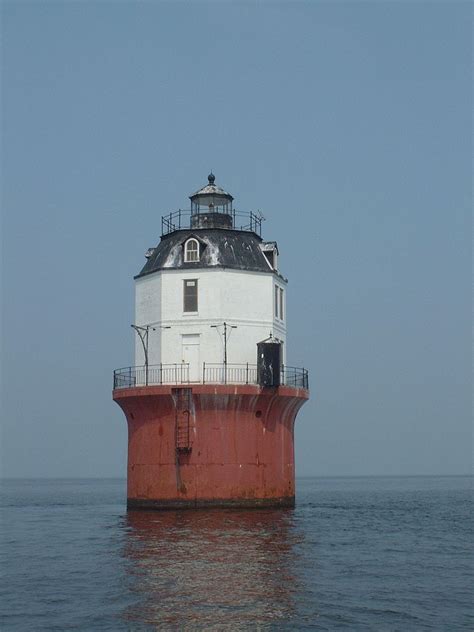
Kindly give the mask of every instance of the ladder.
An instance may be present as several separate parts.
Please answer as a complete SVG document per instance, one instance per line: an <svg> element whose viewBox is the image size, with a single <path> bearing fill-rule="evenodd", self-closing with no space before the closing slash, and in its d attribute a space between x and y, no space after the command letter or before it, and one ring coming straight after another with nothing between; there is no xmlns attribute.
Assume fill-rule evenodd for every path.
<svg viewBox="0 0 474 632"><path fill-rule="evenodd" d="M172 392L175 405L175 445L177 454L185 454L190 453L192 449L190 427L190 411L192 400L192 388L173 388Z"/></svg>

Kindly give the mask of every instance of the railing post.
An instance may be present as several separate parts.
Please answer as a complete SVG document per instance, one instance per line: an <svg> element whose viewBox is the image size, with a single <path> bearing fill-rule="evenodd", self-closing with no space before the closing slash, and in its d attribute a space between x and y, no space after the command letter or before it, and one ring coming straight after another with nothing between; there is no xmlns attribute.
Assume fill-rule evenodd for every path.
<svg viewBox="0 0 474 632"><path fill-rule="evenodd" d="M175 381L176 385L178 383L177 378L177 364L175 364Z"/></svg>
<svg viewBox="0 0 474 632"><path fill-rule="evenodd" d="M131 367L129 367L129 388L132 384L131 371Z"/></svg>
<svg viewBox="0 0 474 632"><path fill-rule="evenodd" d="M203 384L205 384L205 362L203 362Z"/></svg>
<svg viewBox="0 0 474 632"><path fill-rule="evenodd" d="M162 364L160 361L160 385L164 384L163 383L162 368Z"/></svg>
<svg viewBox="0 0 474 632"><path fill-rule="evenodd" d="M247 361L246 366L246 384L250 383L249 382L248 380L249 378L249 366Z"/></svg>

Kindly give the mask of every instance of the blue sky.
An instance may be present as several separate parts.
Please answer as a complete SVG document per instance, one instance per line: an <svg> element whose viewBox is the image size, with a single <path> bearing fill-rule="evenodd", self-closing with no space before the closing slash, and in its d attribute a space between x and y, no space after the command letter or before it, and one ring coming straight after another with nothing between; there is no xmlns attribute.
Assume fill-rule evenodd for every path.
<svg viewBox="0 0 474 632"><path fill-rule="evenodd" d="M470 308L472 179L471 4L459 2L247 2L243 3L87 2L3 2L2 7L2 470L5 476L121 476L126 473L126 420L111 400L111 370L132 362L133 276L142 268L144 251L159 240L161 214L187 205L187 196L204 183L211 168L242 210L260 209L265 216L264 237L279 242L282 272L289 278L288 313L290 362L310 369L312 396L296 423L296 454L298 475L439 474L469 473L472 460Z"/></svg>

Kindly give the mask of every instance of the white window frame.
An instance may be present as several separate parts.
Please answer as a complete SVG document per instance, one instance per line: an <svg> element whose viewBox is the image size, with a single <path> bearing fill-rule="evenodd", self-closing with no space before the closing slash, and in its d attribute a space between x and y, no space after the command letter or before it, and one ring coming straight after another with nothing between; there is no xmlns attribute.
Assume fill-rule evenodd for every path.
<svg viewBox="0 0 474 632"><path fill-rule="evenodd" d="M189 238L184 245L184 262L198 262L200 259L200 254L199 241L194 238ZM190 249L189 247L192 243L196 244L196 248ZM190 258L190 253L194 254L196 252L196 258Z"/></svg>

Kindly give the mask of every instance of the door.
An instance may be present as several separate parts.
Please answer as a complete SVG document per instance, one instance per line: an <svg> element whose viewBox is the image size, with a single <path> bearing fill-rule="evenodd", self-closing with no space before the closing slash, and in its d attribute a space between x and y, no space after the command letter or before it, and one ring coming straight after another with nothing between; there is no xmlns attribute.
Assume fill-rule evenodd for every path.
<svg viewBox="0 0 474 632"><path fill-rule="evenodd" d="M199 334L187 334L182 336L182 361L189 364L189 382L200 382L200 366L199 362L200 350L200 338Z"/></svg>

